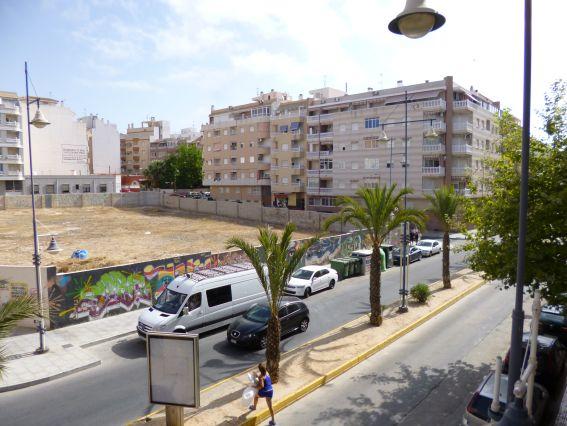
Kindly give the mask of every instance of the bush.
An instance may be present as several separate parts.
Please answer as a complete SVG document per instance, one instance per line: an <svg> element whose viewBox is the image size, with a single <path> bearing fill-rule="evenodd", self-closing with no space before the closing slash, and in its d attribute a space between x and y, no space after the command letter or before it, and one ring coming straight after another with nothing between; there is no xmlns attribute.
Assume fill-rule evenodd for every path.
<svg viewBox="0 0 567 426"><path fill-rule="evenodd" d="M431 296L431 292L428 285L423 283L420 283L411 288L410 293L411 297L416 300L420 303L426 303L430 297Z"/></svg>

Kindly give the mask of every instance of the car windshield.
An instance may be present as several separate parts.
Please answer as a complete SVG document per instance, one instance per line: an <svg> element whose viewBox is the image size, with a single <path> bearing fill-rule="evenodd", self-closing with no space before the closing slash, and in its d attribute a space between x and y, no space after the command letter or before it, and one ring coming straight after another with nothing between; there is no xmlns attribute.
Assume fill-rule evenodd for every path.
<svg viewBox="0 0 567 426"><path fill-rule="evenodd" d="M546 312L541 312L540 321L546 323L553 324L553 325L562 327L567 325L567 318L563 316L557 314Z"/></svg>
<svg viewBox="0 0 567 426"><path fill-rule="evenodd" d="M181 293L168 289L161 293L153 307L156 309L166 313L173 314L177 313L184 302L187 295L183 293Z"/></svg>
<svg viewBox="0 0 567 426"><path fill-rule="evenodd" d="M430 242L419 241L417 245L419 246L430 247L432 246L432 243Z"/></svg>
<svg viewBox="0 0 567 426"><path fill-rule="evenodd" d="M313 271L311 271L303 269L299 269L292 274L292 277L294 278L306 280L310 280L313 273Z"/></svg>
<svg viewBox="0 0 567 426"><path fill-rule="evenodd" d="M248 310L244 315L244 318L254 322L267 323L270 315L270 309L265 305L255 305Z"/></svg>

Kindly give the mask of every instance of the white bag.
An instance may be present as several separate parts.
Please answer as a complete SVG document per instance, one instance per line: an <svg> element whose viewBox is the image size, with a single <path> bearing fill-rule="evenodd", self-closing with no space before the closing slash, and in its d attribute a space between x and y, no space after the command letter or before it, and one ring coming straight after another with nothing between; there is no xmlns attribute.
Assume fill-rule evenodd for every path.
<svg viewBox="0 0 567 426"><path fill-rule="evenodd" d="M258 390L252 387L248 387L244 389L242 396L242 403L247 407L251 405L256 394L257 391Z"/></svg>

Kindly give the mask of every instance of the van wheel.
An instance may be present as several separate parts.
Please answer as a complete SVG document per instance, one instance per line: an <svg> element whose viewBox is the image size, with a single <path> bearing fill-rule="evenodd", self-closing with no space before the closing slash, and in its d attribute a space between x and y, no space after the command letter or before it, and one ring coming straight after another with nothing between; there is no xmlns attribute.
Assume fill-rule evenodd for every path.
<svg viewBox="0 0 567 426"><path fill-rule="evenodd" d="M311 295L312 291L311 293L311 288L306 288L304 294L304 298L307 298Z"/></svg>
<svg viewBox="0 0 567 426"><path fill-rule="evenodd" d="M302 332L304 332L308 329L309 323L309 319L307 318L305 318L301 321L299 329L301 333Z"/></svg>
<svg viewBox="0 0 567 426"><path fill-rule="evenodd" d="M329 289L333 289L335 285L335 281L336 280L332 279L329 284Z"/></svg>
<svg viewBox="0 0 567 426"><path fill-rule="evenodd" d="M259 341L259 345L260 349L265 349L267 345L267 337L265 333L264 335L262 335Z"/></svg>

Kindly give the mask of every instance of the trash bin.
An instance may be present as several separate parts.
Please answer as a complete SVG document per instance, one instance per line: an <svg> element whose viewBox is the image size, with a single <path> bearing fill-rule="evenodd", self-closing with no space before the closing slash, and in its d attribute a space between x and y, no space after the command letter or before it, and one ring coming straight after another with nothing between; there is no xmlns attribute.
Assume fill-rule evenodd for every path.
<svg viewBox="0 0 567 426"><path fill-rule="evenodd" d="M390 244L382 244L381 247L385 254L386 262L385 261L386 268L391 268L393 265L393 252L394 246Z"/></svg>
<svg viewBox="0 0 567 426"><path fill-rule="evenodd" d="M364 275L370 272L370 266L371 262L372 250L368 249L363 249L352 252L352 256L362 259L362 267L361 274ZM387 266L386 261L385 253L381 247L380 251L381 261L381 271L384 272Z"/></svg>
<svg viewBox="0 0 567 426"><path fill-rule="evenodd" d="M343 280L347 277L348 269L348 263L343 260L343 259L338 258L336 259L332 259L330 263L332 268L336 270L338 274L339 278L339 280Z"/></svg>
<svg viewBox="0 0 567 426"><path fill-rule="evenodd" d="M351 265L351 276L363 275L364 262L362 258L356 257L352 257L348 258Z"/></svg>

